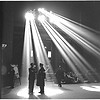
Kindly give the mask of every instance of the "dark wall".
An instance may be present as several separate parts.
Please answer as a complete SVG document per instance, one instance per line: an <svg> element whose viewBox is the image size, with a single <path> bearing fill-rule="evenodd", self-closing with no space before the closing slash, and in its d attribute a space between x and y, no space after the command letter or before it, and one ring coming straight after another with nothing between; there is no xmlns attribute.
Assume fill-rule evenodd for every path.
<svg viewBox="0 0 100 100"><path fill-rule="evenodd" d="M2 61L2 35L3 29L2 31L3 25L2 27L3 23L3 5L1 1L0 4L0 99L1 97L1 88L2 84L1 75Z"/></svg>
<svg viewBox="0 0 100 100"><path fill-rule="evenodd" d="M2 62L3 60L2 64L2 68L6 67L5 68L6 70L5 74L3 74L2 78L2 82L3 86L7 85L9 81L8 82L7 74L10 67L10 63L12 63L12 59L13 47L13 4L9 4L8 2L2 2L2 14L3 18L2 27L2 42L3 44L7 44L7 46L3 49L2 50Z"/></svg>
<svg viewBox="0 0 100 100"><path fill-rule="evenodd" d="M22 66L22 62L23 50L23 46L24 36L22 35L14 34L13 39L13 56L12 63L17 64L18 64L19 73L20 72L21 72ZM21 75L21 73L19 74Z"/></svg>
<svg viewBox="0 0 100 100"><path fill-rule="evenodd" d="M10 64L12 59L12 51L13 37L13 5L10 4L6 2L3 2L3 36L2 40L3 38L2 43L6 43L7 45L7 46L3 51L3 66L4 64L7 68L8 64Z"/></svg>

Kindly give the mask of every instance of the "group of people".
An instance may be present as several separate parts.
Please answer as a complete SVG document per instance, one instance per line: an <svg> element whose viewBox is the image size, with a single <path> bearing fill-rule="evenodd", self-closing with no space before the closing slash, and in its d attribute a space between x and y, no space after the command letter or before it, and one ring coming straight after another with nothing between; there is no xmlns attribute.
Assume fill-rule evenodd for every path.
<svg viewBox="0 0 100 100"><path fill-rule="evenodd" d="M38 72L36 70L36 65L32 63L30 65L31 67L29 69L29 78L28 76L29 84L29 94L33 94L34 87L34 83L36 78L37 77L36 85L40 87L40 92L38 93L44 94L44 90L45 82L46 75L45 70L42 63L39 64L40 68ZM36 75L37 72L37 76Z"/></svg>
<svg viewBox="0 0 100 100"><path fill-rule="evenodd" d="M69 83L67 84L74 83L80 83L81 82L79 78L77 77L75 73L71 71L70 72L66 72L59 64L59 66L55 74L57 81L58 86L61 87L62 87L62 83Z"/></svg>
<svg viewBox="0 0 100 100"><path fill-rule="evenodd" d="M30 64L29 73L28 79L29 81L29 88L28 86L29 90L29 94L33 94L34 88L35 78L36 80L36 85L40 87L40 89L39 93L44 94L44 89L46 76L46 72L44 68L42 63L39 64L39 70L37 71L36 65L33 63ZM63 68L59 65L59 66L55 74L57 81L58 86L61 87L62 87L62 83L61 85L62 82L65 78L64 73L65 73ZM10 65L12 66L10 72L10 78L11 82L10 80L11 84L10 82L11 88L14 88L14 77L15 73L17 73L16 76L18 73L18 68L17 71L15 65ZM18 75L17 77L19 77Z"/></svg>

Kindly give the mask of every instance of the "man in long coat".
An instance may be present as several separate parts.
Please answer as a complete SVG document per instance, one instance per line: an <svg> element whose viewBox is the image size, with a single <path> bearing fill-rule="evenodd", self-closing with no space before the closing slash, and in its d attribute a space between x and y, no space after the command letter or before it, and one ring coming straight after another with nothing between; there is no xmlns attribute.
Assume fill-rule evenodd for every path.
<svg viewBox="0 0 100 100"><path fill-rule="evenodd" d="M29 79L28 77L29 81L29 94L33 94L34 85L35 79L36 68L35 64L31 63L30 65L31 67L29 69Z"/></svg>
<svg viewBox="0 0 100 100"><path fill-rule="evenodd" d="M40 64L40 68L37 74L37 81L36 85L39 86L40 86L40 92L38 93L44 94L45 79L46 78L45 69L43 68L43 64L41 62Z"/></svg>
<svg viewBox="0 0 100 100"><path fill-rule="evenodd" d="M61 66L59 65L57 72L56 70L56 74L57 82L59 87L62 87L61 81L62 81L63 78L64 80L64 71L63 71Z"/></svg>
<svg viewBox="0 0 100 100"><path fill-rule="evenodd" d="M10 76L9 80L10 78L10 82L11 88L14 88L14 77L15 73L14 68L11 64Z"/></svg>

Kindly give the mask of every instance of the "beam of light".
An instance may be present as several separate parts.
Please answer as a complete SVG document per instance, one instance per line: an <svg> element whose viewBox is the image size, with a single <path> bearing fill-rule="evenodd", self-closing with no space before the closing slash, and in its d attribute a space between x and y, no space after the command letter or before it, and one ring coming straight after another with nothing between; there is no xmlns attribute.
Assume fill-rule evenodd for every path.
<svg viewBox="0 0 100 100"><path fill-rule="evenodd" d="M88 73L88 69L85 66L87 65L89 67L89 69L91 69L95 73L96 77L98 74L95 73L95 72L87 62L63 37L61 37L61 35L57 33L57 31L53 29L51 26L52 29L55 31L56 34L54 35L54 33L52 35L54 35L54 37L56 37L55 39L57 39L59 41L59 44L61 44L62 47L66 53L68 54L69 57L72 59L75 65L78 65L76 67L79 67L79 70L81 71L81 73L83 73L83 75L85 75L85 77L87 77L88 78L88 80L94 81L93 80L95 80L91 73ZM82 62L84 62L85 64L84 66ZM65 42L66 43L66 45L63 42ZM81 59L81 61L78 58L80 58ZM58 38L57 35L60 37ZM61 39L63 40L61 41ZM89 74L91 74L90 76ZM56 34L58 34L56 35ZM64 41L62 42L62 41ZM66 46L66 45L68 45ZM75 52L73 53L73 52ZM76 53L74 54L74 53ZM77 57L79 57L77 58ZM83 61L81 62L81 61ZM50 26L50 25L49 25ZM69 48L68 48L69 47ZM73 51L73 52L72 51ZM75 55L76 54L76 55ZM76 75L77 75L77 74Z"/></svg>
<svg viewBox="0 0 100 100"><path fill-rule="evenodd" d="M49 14L49 21L54 24L59 21L58 17L55 16L51 14L50 16Z"/></svg>
<svg viewBox="0 0 100 100"><path fill-rule="evenodd" d="M39 12L44 11L46 10L43 8L39 8L38 11L41 11Z"/></svg>
<svg viewBox="0 0 100 100"><path fill-rule="evenodd" d="M50 11L50 13L44 9L43 8L39 8L41 9L37 10L46 16L49 17L49 21L52 23L56 23L56 21L59 21L59 18L51 13Z"/></svg>
<svg viewBox="0 0 100 100"><path fill-rule="evenodd" d="M29 20L26 20L25 32L24 41L23 53L22 64L22 77L25 77L25 81L27 81L28 77L27 78L28 74L28 69L30 65L31 55L32 45L31 38L31 34L29 33L31 33L30 29L30 25Z"/></svg>
<svg viewBox="0 0 100 100"><path fill-rule="evenodd" d="M96 48L95 46L90 43L76 34L76 33L69 29L69 28L65 27L64 25L59 24L59 26L65 32L79 44L83 47L90 52L96 55L97 55L97 56L100 55L100 52L96 51L100 49ZM90 45L89 45L90 44ZM94 48L93 48L94 47ZM96 49L97 49L97 50Z"/></svg>
<svg viewBox="0 0 100 100"><path fill-rule="evenodd" d="M72 70L76 73L78 73L78 75L80 75L80 73L77 71L77 69L75 68L75 66L66 53L65 53L65 51L63 50L64 48L62 48L63 46L61 46L62 44L60 45L60 43L58 43L59 40L58 40L57 36L55 36L55 32L45 22L42 22L43 28L44 27L48 34L53 41L57 48L57 47L61 54L62 54L63 57L65 60L71 66ZM82 76L77 76L80 77L81 81L83 81L83 79ZM60 41L60 42L62 42ZM58 41L57 41L58 40Z"/></svg>
<svg viewBox="0 0 100 100"><path fill-rule="evenodd" d="M97 37L93 34L94 31L92 30L90 32L86 27L85 28L83 27L82 26L83 32L81 32L82 30L78 29L81 28L82 24L81 26L78 26L80 24L75 25L77 24L74 22L75 23L70 23L73 21L69 20L71 21L66 20L63 18L55 14L54 15L51 11L50 13L45 10L41 11L43 10L39 11L42 12L45 16L50 17L48 18L54 21L51 21L55 24L61 29L68 35L73 39L79 44L87 50L93 54L97 56L95 57L98 57L99 59L100 55L100 49L95 45L93 45L97 43L97 45L99 45L99 41L98 37ZM93 70L92 71L98 78L98 75L94 70L86 61L87 60L85 60L80 56L78 54L78 57L80 57L82 62L83 62L88 66L86 66L89 70ZM73 29L75 28L76 30ZM87 35L85 34L88 33ZM74 26L76 25L76 27ZM91 76L90 74L89 76ZM74 28L71 28L72 27ZM77 31L78 30L80 31ZM92 31L93 31L93 32L91 32Z"/></svg>
<svg viewBox="0 0 100 100"><path fill-rule="evenodd" d="M77 41L77 43L81 44L81 46L88 50L88 51L93 53L93 54L97 56L95 57L99 57L100 53L100 52L99 52L94 48L90 46L90 45L86 43L86 40L85 43L82 39L81 37L81 39L79 38L71 32L71 30L67 28L63 25L59 23L57 23L57 26L65 32L72 38ZM87 69L90 69L98 78L99 79L98 75L90 65L84 60L83 59L81 56L82 59L80 60L84 61L84 63L88 66L85 66L89 68ZM78 40L79 40L79 41L78 42ZM91 52L91 50L92 50L92 51Z"/></svg>
<svg viewBox="0 0 100 100"><path fill-rule="evenodd" d="M26 20L34 19L35 17L32 11L29 11L25 13L25 16Z"/></svg>
<svg viewBox="0 0 100 100"><path fill-rule="evenodd" d="M96 36L93 36L91 37L91 34L88 36L87 37L83 37L80 35L83 34L84 31L84 35L85 33L90 33L90 32L88 32L88 29L87 32L86 32L86 29L85 29L85 32L84 29L83 30L80 30L79 26L78 28L74 26L73 27L75 27L75 29L80 30L80 32L81 34L78 34L79 32L76 31L76 30L73 29L73 28L69 27L70 26L70 22L65 20L58 17L60 23L59 24L58 23L56 25L59 25L60 28L61 26L59 24L62 23L62 26L64 28L65 27L65 29L64 30L67 30L67 32L66 33L70 33L68 35L70 35L74 40L76 40L77 42L80 43L81 45L84 46L84 48L86 48L88 51L91 51L92 53L97 54L97 56L100 55L100 49L88 41L89 40L93 38L93 40L91 42L97 41L95 43L97 45L97 43L99 44L99 39ZM87 37L89 37L89 39ZM63 29L61 28L63 30ZM87 34L88 35L88 34ZM91 37L91 38L90 38ZM87 39L87 40L86 40ZM97 42L98 41L98 42Z"/></svg>
<svg viewBox="0 0 100 100"><path fill-rule="evenodd" d="M56 35L57 36L55 36L58 41L60 42L62 47L69 56L73 61L75 64L76 65L80 68L78 69L81 69L82 74L84 69L85 74L88 75L87 72L88 74L88 69L85 68L85 66L89 66L87 67L92 70L95 74L96 75L97 75L94 70L95 69L92 69L89 63L74 49L76 48L74 48L60 35L52 26L51 28L55 31ZM58 37L60 38L57 38ZM80 60L79 61L79 59L80 59ZM82 62L83 62L83 63L82 64ZM84 64L85 64L85 65L84 66Z"/></svg>
<svg viewBox="0 0 100 100"><path fill-rule="evenodd" d="M45 62L43 58L43 55L40 44L37 33L39 31L37 30L36 29L35 20L31 20L31 25L33 38L35 48L36 54L38 65L40 64L38 63L43 63L44 65Z"/></svg>
<svg viewBox="0 0 100 100"><path fill-rule="evenodd" d="M77 42L81 41L79 42L84 45L85 48L89 48L86 50L90 51L95 54L100 55L100 49L85 39L79 35L71 29L70 30L67 26L65 27L64 24L61 26L67 28L65 29L68 30L69 34L70 32L70 37L72 35L76 40ZM65 22L64 21L64 23L65 23Z"/></svg>
<svg viewBox="0 0 100 100"><path fill-rule="evenodd" d="M51 11L49 12L56 15L57 15L57 16L66 20L70 22L72 22L72 23L84 28L94 32L97 33L99 32L91 28L80 23L74 21L70 19L60 15L55 13Z"/></svg>
<svg viewBox="0 0 100 100"><path fill-rule="evenodd" d="M81 44L81 46L83 46L90 51L91 48L93 54L96 54L96 56L100 55L100 52L99 52L96 50L96 47L95 48L93 48L95 46L91 44L91 45L89 45L90 43L87 42L86 40L84 41L82 40L83 38L79 38L76 33L76 35L74 35L75 32L72 32L69 28L67 28L63 25L59 23L57 23L57 26L62 29L63 31L66 32L69 36L72 37L73 39L76 40L78 43ZM94 69L81 57L80 58L82 58L81 60L85 62L85 64L87 65L88 69L90 69L98 77L99 80L98 74L94 71ZM78 41L78 40L80 40ZM79 41L81 41L79 42ZM86 47L86 46L88 46ZM88 43L88 44L87 44ZM92 46L91 45L92 45ZM93 46L93 47L92 46ZM88 47L88 48L87 48Z"/></svg>
<svg viewBox="0 0 100 100"><path fill-rule="evenodd" d="M40 15L39 14L38 19L40 22L41 20L44 21L46 19L44 15Z"/></svg>
<svg viewBox="0 0 100 100"><path fill-rule="evenodd" d="M87 65L90 69L91 67L81 55L80 56L78 52L74 52L76 51L64 38L55 30L53 29L55 28L51 27L49 23L48 24L55 32L55 36L53 33L52 36L53 34L55 38L56 36L56 38L59 43L60 45L61 43L61 46L66 53L69 57L74 63L76 66L77 68L78 66L78 69L82 72L80 73L84 73L82 74L85 75L86 78L87 76L88 80L95 80L93 76L91 75L88 75L88 70L85 66ZM97 75L93 69L91 70ZM81 60L81 61L78 59L79 57ZM85 64L85 65L82 63L83 61ZM91 78L89 77L91 76ZM62 40L61 41L61 39L62 39ZM91 73L90 72L90 74L91 74ZM76 75L77 75L77 74L76 73Z"/></svg>
<svg viewBox="0 0 100 100"><path fill-rule="evenodd" d="M56 22L60 22L60 18L52 13L52 11L49 12L44 9L42 10L43 9L39 10L37 10L46 16L48 17L50 22L56 24Z"/></svg>
<svg viewBox="0 0 100 100"><path fill-rule="evenodd" d="M50 13L45 10L42 11L41 9L41 12L48 17L49 17L50 20L54 20L52 22L55 24L65 32L64 30L66 30L71 34L67 34L70 35L75 41L75 38L78 43L81 43L82 47L83 45L85 49L86 48L89 52L90 51L98 56L99 54L100 56L100 50L98 47L94 46L97 45L99 46L99 39L95 34L94 36L93 32L89 32L91 31L84 29L86 28L82 28L82 31L81 28L80 30L81 26L75 25L69 21L65 20L62 18L57 15L59 14L51 13L50 11ZM67 28L63 30L60 26L58 26L61 22L63 25L63 27ZM93 43L88 42L91 41ZM95 45L92 44L94 43ZM89 41L87 41L88 39Z"/></svg>
<svg viewBox="0 0 100 100"><path fill-rule="evenodd" d="M55 24L60 28L66 33L72 38L77 41L77 43L81 44L81 46L82 46L90 52L91 52L97 56L99 57L100 53L100 49L85 39L83 38L72 30L65 26L66 25L66 21L65 20L60 18L56 16L51 13L50 13L53 17L50 16L48 12L46 12L47 15L48 13L47 17L48 15L49 19L56 19L55 23L56 22ZM64 24L61 24L62 23ZM68 27L68 24L67 25ZM70 34L68 34L68 33L69 33ZM90 68L90 67L89 66L89 68ZM92 71L93 71L93 70L92 69ZM45 13L44 13L44 14L45 14Z"/></svg>
<svg viewBox="0 0 100 100"><path fill-rule="evenodd" d="M85 90L90 91L100 92L100 86L80 86L81 88Z"/></svg>
<svg viewBox="0 0 100 100"><path fill-rule="evenodd" d="M42 40L40 35L39 32L38 33L37 31L38 38L40 42L41 49L43 56L44 61L45 59L45 66L44 64L45 68L48 67L49 67L49 73L53 73L54 73L51 65L47 55L45 47ZM38 31L37 26L36 29ZM48 75L50 76L51 74ZM43 19L42 21L44 21ZM47 75L47 77L48 77L48 76Z"/></svg>
<svg viewBox="0 0 100 100"><path fill-rule="evenodd" d="M42 40L36 25L35 23L34 26L35 27L38 39L39 42L37 43L39 43L40 51L42 54L41 56L43 56L39 58L42 58L43 61L41 61L45 63L43 63L44 65L46 70L46 67L49 67L49 73L54 73L52 67L48 58L47 55L45 48L45 47ZM52 74L48 74L47 77L51 75ZM44 18L46 16L40 16ZM35 37L34 39L34 44L35 42ZM36 34L34 33L33 33L34 35ZM36 44L35 44L36 46L38 45ZM45 20L40 20L43 21Z"/></svg>
<svg viewBox="0 0 100 100"><path fill-rule="evenodd" d="M61 28L63 31L66 32L70 37L72 37L74 40L76 40L78 43L81 44L81 46L83 46L91 52L88 48L86 48L86 45L88 45L88 46L91 48L91 50L94 50L94 52L92 51L93 54L95 52L96 53L98 54L98 53L100 54L100 53L95 50L97 51L81 40L80 38L74 37L74 35L71 32L68 31L68 28L64 27L63 25L60 24L57 24L59 26L59 28ZM78 41L78 40L80 40ZM81 41L79 42L79 41ZM82 60L83 61L83 60ZM89 65L88 66L89 66Z"/></svg>
<svg viewBox="0 0 100 100"><path fill-rule="evenodd" d="M41 38L37 27L35 23L35 21L31 21L32 31L34 44L35 46L36 55L37 57L38 65L39 67L39 63L43 63L46 70L47 64L48 66L50 70L49 69L50 72L48 73L53 73L53 71L49 60L47 56L47 55L43 42ZM48 79L48 75L49 76L52 74L48 74L47 77ZM43 20L42 19L42 21L43 21Z"/></svg>
<svg viewBox="0 0 100 100"><path fill-rule="evenodd" d="M93 30L93 29L81 24L70 19L64 17L55 13L52 13L57 16L62 20L59 20L63 23L64 21L64 23L67 27L71 29L84 38L96 45L98 44L100 47L99 42L99 37L95 35L98 34L100 33L100 32L99 32L95 30ZM94 33L95 33L95 34L94 35Z"/></svg>
<svg viewBox="0 0 100 100"><path fill-rule="evenodd" d="M71 21L65 20L60 18L60 23L61 23L66 26L67 30L71 33L72 33L71 36L73 34L76 39L77 40L81 42L84 46L86 48L87 46L89 51L94 51L91 53L97 54L97 56L100 55L100 47L99 49L96 45L100 46L99 45L99 38L95 35L93 33L95 32L95 34L97 33L94 31L92 32L91 33L88 29L87 30L85 26L85 28L80 26L79 27L79 23L78 25L74 24L76 22L72 23L74 21L69 20ZM86 36L83 36L84 35Z"/></svg>

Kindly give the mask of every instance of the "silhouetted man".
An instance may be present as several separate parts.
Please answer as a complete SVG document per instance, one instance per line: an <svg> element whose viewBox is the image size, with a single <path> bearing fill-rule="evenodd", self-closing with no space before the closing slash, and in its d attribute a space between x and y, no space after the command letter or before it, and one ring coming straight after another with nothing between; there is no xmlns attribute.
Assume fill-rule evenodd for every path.
<svg viewBox="0 0 100 100"><path fill-rule="evenodd" d="M28 77L29 81L29 94L33 94L34 84L35 78L36 68L35 64L31 63L30 65L31 67L29 69L29 79Z"/></svg>
<svg viewBox="0 0 100 100"><path fill-rule="evenodd" d="M45 69L43 68L43 64L41 62L40 64L40 68L37 74L37 84L35 85L40 86L40 92L38 93L44 94L45 79L46 78Z"/></svg>
<svg viewBox="0 0 100 100"><path fill-rule="evenodd" d="M10 81L10 85L11 87L9 88L14 88L14 75L15 77L14 65L11 65L11 68L9 73L10 75L10 79L9 77Z"/></svg>
<svg viewBox="0 0 100 100"><path fill-rule="evenodd" d="M61 67L60 65L57 71L56 70L56 74L57 82L59 87L62 87L61 82L63 78L64 80L64 72Z"/></svg>

